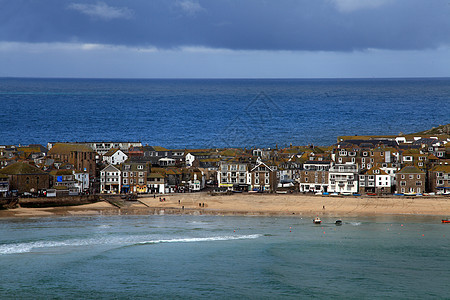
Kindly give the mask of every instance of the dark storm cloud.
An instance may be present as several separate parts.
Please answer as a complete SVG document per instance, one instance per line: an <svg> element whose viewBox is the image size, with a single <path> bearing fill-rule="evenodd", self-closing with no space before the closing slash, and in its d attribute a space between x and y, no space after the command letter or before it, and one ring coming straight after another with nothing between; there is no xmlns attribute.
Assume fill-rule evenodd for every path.
<svg viewBox="0 0 450 300"><path fill-rule="evenodd" d="M190 0L136 0L132 1L106 0L97 2L78 0L69 1L53 0L34 1L30 0L0 1L0 42L68 42L93 43L142 47L174 48L188 46L198 46L212 48L218 48L256 50L298 50L349 51L371 48L400 50L401 49L428 49L450 44L450 6L448 1L434 0L283 0L272 1L256 0L216 0L212 1Z"/></svg>

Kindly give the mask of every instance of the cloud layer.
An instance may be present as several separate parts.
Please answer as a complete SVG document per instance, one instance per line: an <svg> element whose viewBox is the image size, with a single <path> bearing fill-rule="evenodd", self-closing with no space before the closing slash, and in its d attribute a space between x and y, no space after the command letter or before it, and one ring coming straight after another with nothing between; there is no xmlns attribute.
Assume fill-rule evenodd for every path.
<svg viewBox="0 0 450 300"><path fill-rule="evenodd" d="M95 4L71 3L67 8L78 11L88 16L95 17L106 20L110 20L118 18L118 19L123 18L127 19L131 18L133 14L132 10L125 7L116 7L110 6L103 2L99 2Z"/></svg>
<svg viewBox="0 0 450 300"><path fill-rule="evenodd" d="M50 43L56 42L67 43L101 44L137 47L155 47L161 49L172 49L182 47L202 47L238 50L351 51L369 49L406 50L433 49L450 44L450 6L446 0L425 1L421 0L293 0L266 1L260 0L239 1L235 0L217 0L213 1L199 0L136 0L132 1L110 0L95 2L84 0L71 1L47 0L38 1L24 0L2 1L0 13L0 42Z"/></svg>

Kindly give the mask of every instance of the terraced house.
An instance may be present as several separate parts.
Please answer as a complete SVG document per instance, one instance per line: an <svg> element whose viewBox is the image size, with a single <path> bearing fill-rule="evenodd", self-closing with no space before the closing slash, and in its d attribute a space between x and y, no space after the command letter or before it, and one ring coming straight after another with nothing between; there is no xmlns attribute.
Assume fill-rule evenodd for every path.
<svg viewBox="0 0 450 300"><path fill-rule="evenodd" d="M145 163L135 162L125 162L122 166L121 170L122 184L122 192L127 193L147 193L148 189L147 184L147 179L149 171L149 165Z"/></svg>
<svg viewBox="0 0 450 300"><path fill-rule="evenodd" d="M437 194L450 194L450 165L440 165L433 167L429 172L429 191L434 192Z"/></svg>
<svg viewBox="0 0 450 300"><path fill-rule="evenodd" d="M230 160L226 161L221 161L218 173L218 188L226 188L229 190L241 190L243 191L248 190L250 182L249 164L245 162L240 162L236 160Z"/></svg>
<svg viewBox="0 0 450 300"><path fill-rule="evenodd" d="M331 166L332 161L306 161L303 165L303 170L300 171L300 177L298 181L299 183L299 188L300 192L328 192L329 175L329 171Z"/></svg>
<svg viewBox="0 0 450 300"><path fill-rule="evenodd" d="M353 163L348 163L344 164L332 164L329 173L329 192L335 192L347 194L356 193L358 192L358 165Z"/></svg>
<svg viewBox="0 0 450 300"><path fill-rule="evenodd" d="M122 183L121 180L121 170L115 166L111 165L108 166L101 170L100 175L100 193L108 193L117 194L121 192Z"/></svg>
<svg viewBox="0 0 450 300"><path fill-rule="evenodd" d="M396 191L397 193L418 194L425 192L426 180L426 172L422 171L416 167L412 166L406 166L400 170L396 175L396 183L397 181Z"/></svg>

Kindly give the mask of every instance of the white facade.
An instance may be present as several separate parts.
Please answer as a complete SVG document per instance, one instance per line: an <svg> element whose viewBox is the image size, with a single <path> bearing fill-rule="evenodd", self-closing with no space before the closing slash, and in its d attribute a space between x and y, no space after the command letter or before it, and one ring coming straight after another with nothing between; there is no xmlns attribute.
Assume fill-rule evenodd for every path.
<svg viewBox="0 0 450 300"><path fill-rule="evenodd" d="M127 160L128 158L128 156L120 149L116 151L111 155L104 155L103 157L103 161L109 163L107 164L114 165L121 164Z"/></svg>
<svg viewBox="0 0 450 300"><path fill-rule="evenodd" d="M109 166L103 169L100 173L100 193L120 193L121 189L121 171L117 168L112 165L109 165Z"/></svg>
<svg viewBox="0 0 450 300"><path fill-rule="evenodd" d="M79 192L83 192L89 190L89 173L87 172L79 172L73 171L73 172L75 179L75 187L79 189L78 190Z"/></svg>
<svg viewBox="0 0 450 300"><path fill-rule="evenodd" d="M191 167L195 159L195 156L190 153L187 153L185 157L186 168L187 167Z"/></svg>
<svg viewBox="0 0 450 300"><path fill-rule="evenodd" d="M246 185L250 184L251 180L251 174L248 170L248 165L245 163L233 162L227 163L229 162L222 162L217 173L218 177L218 187L227 187L230 191L233 187L233 185Z"/></svg>
<svg viewBox="0 0 450 300"><path fill-rule="evenodd" d="M345 164L336 164L331 167L329 173L329 192L348 193L358 193L358 165L350 163Z"/></svg>

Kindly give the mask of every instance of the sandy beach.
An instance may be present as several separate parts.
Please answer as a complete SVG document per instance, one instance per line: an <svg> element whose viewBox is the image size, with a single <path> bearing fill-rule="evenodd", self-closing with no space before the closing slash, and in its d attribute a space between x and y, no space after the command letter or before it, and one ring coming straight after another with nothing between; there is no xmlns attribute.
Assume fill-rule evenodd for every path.
<svg viewBox="0 0 450 300"><path fill-rule="evenodd" d="M41 208L19 208L0 211L0 217L4 218L13 217L30 217L106 215L178 214L245 215L282 216L297 215L308 217L318 216L340 217L359 216L396 215L419 215L450 216L450 197L337 197L296 194L240 194L213 196L206 193L194 193L190 194L182 194L162 195L166 200L161 202L158 197L140 197L138 201L126 202L119 208L105 201L96 203L77 206Z"/></svg>

